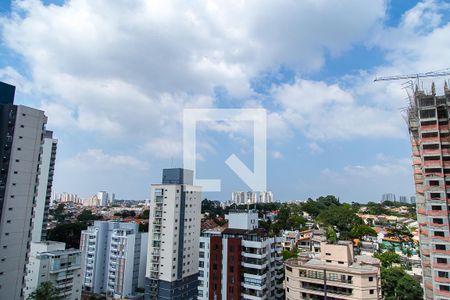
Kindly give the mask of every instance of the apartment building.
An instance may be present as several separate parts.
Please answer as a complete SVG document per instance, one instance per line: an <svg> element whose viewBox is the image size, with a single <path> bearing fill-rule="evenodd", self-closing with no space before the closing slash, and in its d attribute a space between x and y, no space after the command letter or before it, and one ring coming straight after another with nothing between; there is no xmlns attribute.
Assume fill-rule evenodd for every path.
<svg viewBox="0 0 450 300"><path fill-rule="evenodd" d="M197 295L200 224L201 220L201 188L193 185L193 171L178 168L163 170L162 184L152 184L150 202L148 257L147 266L145 299L196 299Z"/></svg>
<svg viewBox="0 0 450 300"><path fill-rule="evenodd" d="M447 84L444 85L444 95L437 96L433 85L431 93L427 94L417 88L411 100L411 105L408 111L409 126L413 156L413 169L416 191L416 199L417 218L419 225L421 254L423 273L423 283L425 290L425 299L450 299L450 242L449 219L449 204L450 194L448 190L450 186L450 135L449 116L450 94Z"/></svg>
<svg viewBox="0 0 450 300"><path fill-rule="evenodd" d="M258 215L256 211L231 211L227 218L229 220L228 228L221 232L215 231L204 231L200 239L199 280L198 293L198 299L236 299L284 299L283 280L283 267L281 253L281 237L269 237L264 229L258 228Z"/></svg>
<svg viewBox="0 0 450 300"><path fill-rule="evenodd" d="M36 198L36 205L34 211L32 238L32 242L38 242L46 240L48 217L50 202L51 201L53 177L54 173L57 145L57 140L53 138L53 131L46 131L44 135L41 154L41 162L39 171L37 195Z"/></svg>
<svg viewBox="0 0 450 300"><path fill-rule="evenodd" d="M83 271L83 287L86 291L98 294L104 294L110 297L119 298L134 296L137 288L144 288L144 282L147 251L147 242L148 234L139 232L139 228L138 224L132 223L127 223L103 221L96 221L93 226L89 227L81 233L80 249L82 251Z"/></svg>
<svg viewBox="0 0 450 300"><path fill-rule="evenodd" d="M81 267L81 251L74 249L65 249L65 243L48 241L45 242L31 243L29 263L27 267L27 273L25 279L24 298L26 299L33 292L44 282L51 282L58 292L59 299L70 300L79 300L81 297L82 286Z"/></svg>
<svg viewBox="0 0 450 300"><path fill-rule="evenodd" d="M0 163L0 299L21 299L24 285L26 265L28 260L29 244L31 240L33 224L33 209L35 205L38 188L38 179L41 157L43 138L46 132L45 127L47 119L43 111L20 105L14 105L15 87L0 81L0 144L1 142L0 153L1 158ZM37 227L37 232L43 229Z"/></svg>
<svg viewBox="0 0 450 300"><path fill-rule="evenodd" d="M381 289L380 266L379 260L368 256L354 256L353 247L352 242L340 242L336 244L329 244L322 241L320 255L306 254L296 258L290 259L285 262L285 284L286 300L309 299L345 300L356 299L376 300L381 299Z"/></svg>

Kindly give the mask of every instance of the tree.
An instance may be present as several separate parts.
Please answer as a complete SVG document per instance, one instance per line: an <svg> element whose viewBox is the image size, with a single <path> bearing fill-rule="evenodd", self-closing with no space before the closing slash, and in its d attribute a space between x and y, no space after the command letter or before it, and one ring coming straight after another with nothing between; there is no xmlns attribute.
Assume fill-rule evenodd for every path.
<svg viewBox="0 0 450 300"><path fill-rule="evenodd" d="M401 300L423 299L423 291L419 283L415 281L413 277L407 274L402 268L398 267L391 268L382 268L381 273L381 281L383 296L384 299Z"/></svg>
<svg viewBox="0 0 450 300"><path fill-rule="evenodd" d="M333 243L337 241L337 235L334 229L330 226L328 226L328 228L326 230L326 238L328 242L332 242Z"/></svg>
<svg viewBox="0 0 450 300"><path fill-rule="evenodd" d="M345 238L349 237L350 230L354 226L363 224L362 219L357 216L354 209L348 204L344 204L339 206L331 206L327 209L323 211L318 215L317 220L321 223L328 226L332 226L338 229L340 233L340 238Z"/></svg>
<svg viewBox="0 0 450 300"><path fill-rule="evenodd" d="M302 216L296 214L292 214L288 217L286 227L293 229L301 229L306 223L306 219Z"/></svg>
<svg viewBox="0 0 450 300"><path fill-rule="evenodd" d="M405 274L398 282L396 288L395 287L395 292L397 299L402 300L419 299L423 299L423 290L418 282L411 276L407 274Z"/></svg>
<svg viewBox="0 0 450 300"><path fill-rule="evenodd" d="M382 253L376 253L375 252L374 257L379 259L382 265L382 267L386 268L390 267L395 263L400 263L400 256L396 253L393 251L386 251Z"/></svg>
<svg viewBox="0 0 450 300"><path fill-rule="evenodd" d="M286 260L290 258L294 258L298 257L298 250L299 249L295 248L294 249L290 251L285 249L282 252L283 261L284 260Z"/></svg>
<svg viewBox="0 0 450 300"><path fill-rule="evenodd" d="M97 215L92 213L92 211L85 209L78 215L77 220L81 222L88 222L96 220L98 220L102 219L102 216Z"/></svg>
<svg viewBox="0 0 450 300"><path fill-rule="evenodd" d="M87 224L82 222L77 222L75 223L63 224L59 224L54 228L48 231L48 240L57 241L66 243L67 248L74 248L79 249L81 231L87 229Z"/></svg>
<svg viewBox="0 0 450 300"><path fill-rule="evenodd" d="M27 300L58 300L63 299L58 295L58 291L51 282L44 282L40 284L38 288L27 297Z"/></svg>
<svg viewBox="0 0 450 300"><path fill-rule="evenodd" d="M366 236L377 236L377 232L373 229L370 227L366 225L357 225L353 226L350 232L351 237L354 238L361 239Z"/></svg>

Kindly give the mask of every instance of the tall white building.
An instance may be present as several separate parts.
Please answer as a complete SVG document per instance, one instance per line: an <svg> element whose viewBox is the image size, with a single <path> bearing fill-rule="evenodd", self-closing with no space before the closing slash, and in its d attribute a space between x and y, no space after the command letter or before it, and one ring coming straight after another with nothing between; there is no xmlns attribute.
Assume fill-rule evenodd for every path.
<svg viewBox="0 0 450 300"><path fill-rule="evenodd" d="M269 191L264 191L259 193L259 203L272 203L273 201L273 193Z"/></svg>
<svg viewBox="0 0 450 300"><path fill-rule="evenodd" d="M109 198L108 193L105 191L99 191L97 194L97 196L99 203L100 206L108 206L108 202Z"/></svg>
<svg viewBox="0 0 450 300"><path fill-rule="evenodd" d="M258 228L258 215L256 211L230 211L228 217L228 228L221 232L217 231L205 231L200 238L199 279L198 298L203 300L216 299L250 299L254 300L273 299L284 299L283 278L283 267L281 241L281 237L269 237L267 232L263 229Z"/></svg>
<svg viewBox="0 0 450 300"><path fill-rule="evenodd" d="M25 279L24 297L25 299L33 292L44 282L51 282L56 289L61 299L68 300L79 300L81 297L82 286L81 267L81 255L80 250L72 249L65 249L65 243L47 241L45 242L31 243L29 262Z"/></svg>
<svg viewBox="0 0 450 300"><path fill-rule="evenodd" d="M233 192L232 194L232 198L231 202L238 205L252 204L259 203L269 203L273 202L273 196L272 192L268 191L264 191L260 192L251 191L245 192L239 191L237 192Z"/></svg>
<svg viewBox="0 0 450 300"><path fill-rule="evenodd" d="M47 119L43 111L20 105L14 105L15 87L4 83L0 82L0 154L1 158L0 163L0 286L0 299L21 299L24 285L25 268L28 259L29 243L31 241L33 208L36 202L40 157Z"/></svg>
<svg viewBox="0 0 450 300"><path fill-rule="evenodd" d="M201 211L201 188L193 185L193 171L181 169L163 169L163 175L162 184L152 184L151 189L149 228L149 236L145 299L196 299L198 282L198 266Z"/></svg>
<svg viewBox="0 0 450 300"><path fill-rule="evenodd" d="M147 240L148 234L139 232L139 224L102 221L95 221L93 226L81 232L80 248L82 252L83 270L83 286L86 291L96 293L101 293L116 298L122 298L135 295L136 288L144 288L145 279L145 271L147 252Z"/></svg>
<svg viewBox="0 0 450 300"><path fill-rule="evenodd" d="M32 242L39 242L46 239L49 207L52 193L52 187L57 145L57 140L53 138L53 132L46 130L42 147L41 160L38 182L39 182L37 191L36 204L34 211L32 238Z"/></svg>

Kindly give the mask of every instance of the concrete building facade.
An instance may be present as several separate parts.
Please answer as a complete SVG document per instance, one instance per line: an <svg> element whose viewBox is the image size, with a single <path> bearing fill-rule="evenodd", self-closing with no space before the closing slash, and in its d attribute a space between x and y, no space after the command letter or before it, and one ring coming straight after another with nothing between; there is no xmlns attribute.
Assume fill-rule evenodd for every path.
<svg viewBox="0 0 450 300"><path fill-rule="evenodd" d="M26 267L33 224L33 208L36 202L40 157L47 119L43 111L20 105L14 105L15 87L4 83L0 82L0 144L0 154L2 158L0 162L0 299L21 299L24 285Z"/></svg>
<svg viewBox="0 0 450 300"><path fill-rule="evenodd" d="M105 294L110 297L121 298L135 295L136 288L144 288L144 282L147 251L147 240L148 234L139 232L139 224L102 221L97 221L81 233L80 248L82 252L83 272L83 287L86 291L98 294Z"/></svg>
<svg viewBox="0 0 450 300"><path fill-rule="evenodd" d="M57 140L53 138L53 132L49 131L46 131L44 137L42 146L41 161L39 172L38 185L36 200L36 204L34 212L32 236L32 242L38 242L46 240L48 217L49 210L52 193L52 187L56 155L57 145Z"/></svg>
<svg viewBox="0 0 450 300"><path fill-rule="evenodd" d="M416 202L417 218L419 225L421 254L423 273L423 284L425 288L425 299L434 299L441 300L450 298L450 242L449 203L450 195L449 191L450 185L450 127L449 122L450 92L446 83L443 96L437 96L433 85L432 92L428 94L417 89L414 94L408 111L409 127L411 138L414 177L416 190Z"/></svg>
<svg viewBox="0 0 450 300"><path fill-rule="evenodd" d="M199 276L198 299L210 300L231 299L284 299L283 280L283 267L281 253L281 237L269 237L265 230L257 228L251 220L258 220L257 211L239 212L230 212L228 217L229 223L228 228L221 232L209 231L204 232L200 238Z"/></svg>
<svg viewBox="0 0 450 300"><path fill-rule="evenodd" d="M44 282L51 282L58 292L58 296L62 299L67 300L79 300L81 297L82 286L81 267L81 251L74 249L65 249L65 243L46 241L44 242L31 243L29 263L27 267L27 273L25 279L24 298L26 299L33 292Z"/></svg>
<svg viewBox="0 0 450 300"><path fill-rule="evenodd" d="M290 259L285 262L285 284L286 300L313 299L344 300L358 299L377 300L382 299L381 292L380 264L378 260L368 256L354 256L352 242L344 242L336 244L328 244L324 242L321 245L321 251L319 256L301 255L297 258Z"/></svg>
<svg viewBox="0 0 450 300"><path fill-rule="evenodd" d="M145 299L196 299L197 295L200 224L201 218L201 188L193 185L193 172L185 169L164 169L162 184L152 184L150 203L148 256L146 276L146 284Z"/></svg>

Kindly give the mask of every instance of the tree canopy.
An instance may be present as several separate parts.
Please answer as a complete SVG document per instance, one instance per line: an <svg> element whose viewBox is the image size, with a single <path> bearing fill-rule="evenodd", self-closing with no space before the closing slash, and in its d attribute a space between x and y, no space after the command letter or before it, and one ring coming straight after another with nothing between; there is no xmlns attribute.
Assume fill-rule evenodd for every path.
<svg viewBox="0 0 450 300"><path fill-rule="evenodd" d="M38 288L27 297L27 300L58 300L62 299L58 294L58 292L56 288L51 282L44 282L40 284Z"/></svg>
<svg viewBox="0 0 450 300"><path fill-rule="evenodd" d="M383 298L387 300L402 300L423 299L423 291L419 283L416 281L401 268L399 267L393 267L391 268L382 268L381 273L381 282L382 288Z"/></svg>

